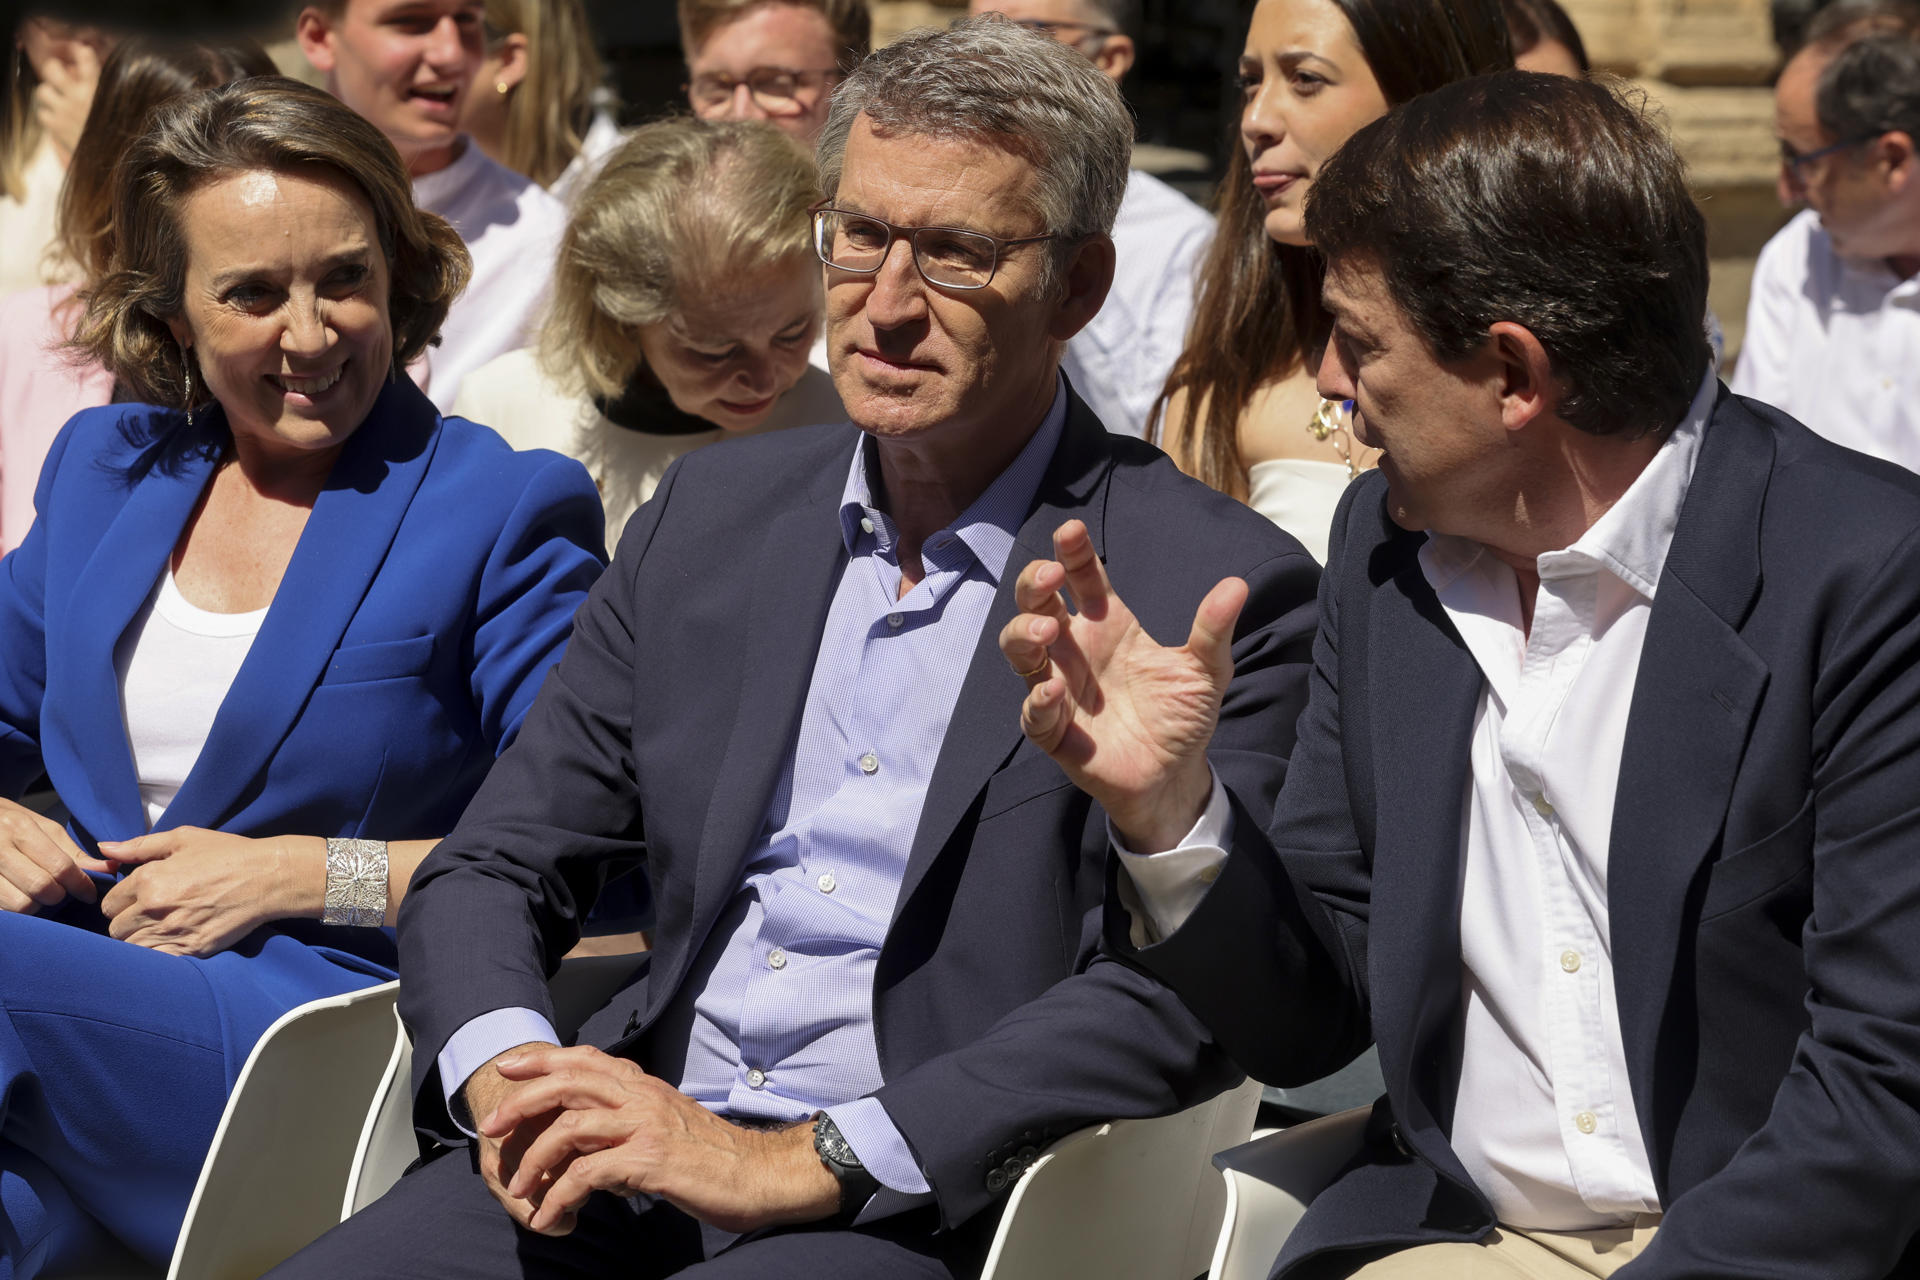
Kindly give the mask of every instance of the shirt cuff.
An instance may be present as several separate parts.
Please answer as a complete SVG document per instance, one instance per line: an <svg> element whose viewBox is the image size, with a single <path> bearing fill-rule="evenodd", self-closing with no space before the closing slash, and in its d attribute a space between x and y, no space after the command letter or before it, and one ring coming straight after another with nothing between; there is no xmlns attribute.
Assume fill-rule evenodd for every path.
<svg viewBox="0 0 1920 1280"><path fill-rule="evenodd" d="M548 1020L538 1012L520 1006L494 1010L474 1018L454 1032L436 1059L450 1117L459 1128L470 1137L478 1137L461 1094L465 1084L474 1072L493 1058L513 1048L532 1042L543 1042L559 1046L559 1038Z"/></svg>
<svg viewBox="0 0 1920 1280"><path fill-rule="evenodd" d="M931 1188L905 1141L877 1097L868 1096L824 1110L864 1166L885 1188L910 1195L931 1196ZM855 1226L865 1222L870 1203L855 1217Z"/></svg>
<svg viewBox="0 0 1920 1280"><path fill-rule="evenodd" d="M1132 918L1131 939L1136 947L1149 945L1173 934L1193 912L1218 876L1233 834L1233 812L1224 786L1215 772L1209 805L1178 847L1146 856L1126 849L1109 820L1108 837L1126 873L1120 880L1121 900Z"/></svg>

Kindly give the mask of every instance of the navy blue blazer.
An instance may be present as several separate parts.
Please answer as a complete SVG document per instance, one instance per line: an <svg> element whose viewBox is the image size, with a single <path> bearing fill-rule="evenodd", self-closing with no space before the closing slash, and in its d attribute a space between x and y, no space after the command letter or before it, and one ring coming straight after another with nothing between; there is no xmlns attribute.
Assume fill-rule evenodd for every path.
<svg viewBox="0 0 1920 1280"><path fill-rule="evenodd" d="M580 464L544 451L517 454L491 430L457 418L442 419L408 379L392 380L347 443L313 509L270 608L191 772L155 828L192 825L250 835L291 833L395 839L437 837L450 830L499 751L510 741L568 635L573 614L603 567L603 518L597 493ZM77 414L51 446L36 495L37 520L23 545L0 561L0 792L15 799L44 769L83 847L148 829L122 717L114 648L151 593L216 464L203 453L128 480L149 431L178 412L129 403ZM276 928L393 963L392 943L385 932L288 921Z"/></svg>
<svg viewBox="0 0 1920 1280"><path fill-rule="evenodd" d="M1033 558L1051 558L1051 533L1068 518L1084 519L1118 589L1154 636L1183 642L1200 599L1225 574L1242 574L1253 588L1234 643L1238 665L1212 758L1243 806L1264 816L1278 790L1302 698L1318 567L1296 542L1247 509L1181 475L1156 448L1107 433L1078 397L979 638L928 791L875 977L874 1014L885 1108L923 1167L948 1227L986 1210L1049 1139L1100 1119L1170 1112L1238 1078L1188 1011L1159 982L1096 955L1107 848L1104 816L1019 729L1024 687L997 650L1018 573ZM739 882L798 727L834 586L847 560L838 509L859 433L843 423L718 444L681 458L629 524L613 564L582 610L566 655L458 828L424 864L400 915L403 1016L413 1031L417 1121L427 1133L455 1142L434 1060L452 1033L477 1015L514 1005L552 1014L545 978L575 941L598 880L609 869L644 862L659 918L645 970L584 1026L578 1040L633 1059L664 1080L680 1080L688 1030L663 1016Z"/></svg>
<svg viewBox="0 0 1920 1280"><path fill-rule="evenodd" d="M1920 476L1825 442L1789 417L1721 389L1652 607L1629 715L1609 851L1610 948L1630 1085L1666 1216L1650 1247L1621 1277L1877 1277L1911 1273L1901 1258L1920 1223L1920 542ZM1315 1258L1350 1268L1355 1249L1485 1237L1493 1217L1448 1143L1459 1064L1461 815L1481 676L1415 559L1423 538L1391 523L1377 475L1352 487L1335 520L1311 693L1291 771L1269 832L1243 817L1223 873L1181 931L1154 948L1130 949L1123 910L1109 913L1108 945L1174 985L1252 1075L1284 1083L1318 1076L1376 1038L1386 1086L1364 1153L1313 1205L1285 1248L1278 1271L1316 1274Z"/></svg>

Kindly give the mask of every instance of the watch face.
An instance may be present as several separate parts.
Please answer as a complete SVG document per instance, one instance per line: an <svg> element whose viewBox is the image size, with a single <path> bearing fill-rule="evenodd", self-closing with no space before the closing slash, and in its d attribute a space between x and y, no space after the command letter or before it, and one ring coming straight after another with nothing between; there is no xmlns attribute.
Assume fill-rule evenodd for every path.
<svg viewBox="0 0 1920 1280"><path fill-rule="evenodd" d="M815 1142L817 1154L835 1164L852 1167L861 1167L861 1162L849 1144L829 1119L822 1117L815 1129Z"/></svg>

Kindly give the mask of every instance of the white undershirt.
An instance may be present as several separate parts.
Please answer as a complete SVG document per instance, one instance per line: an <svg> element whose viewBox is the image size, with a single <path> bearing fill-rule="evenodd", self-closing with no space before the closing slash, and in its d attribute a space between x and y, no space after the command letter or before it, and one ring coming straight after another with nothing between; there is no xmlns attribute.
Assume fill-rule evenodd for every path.
<svg viewBox="0 0 1920 1280"><path fill-rule="evenodd" d="M169 566L154 593L116 646L115 660L124 722L149 827L164 813L199 756L221 704L246 657L268 610L232 614L212 613L194 606L180 594Z"/></svg>

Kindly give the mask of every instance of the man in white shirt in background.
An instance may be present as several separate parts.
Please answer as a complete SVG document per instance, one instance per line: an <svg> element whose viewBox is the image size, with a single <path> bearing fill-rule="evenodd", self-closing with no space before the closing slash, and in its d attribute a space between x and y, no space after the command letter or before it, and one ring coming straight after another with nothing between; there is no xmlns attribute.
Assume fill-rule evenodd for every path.
<svg viewBox="0 0 1920 1280"><path fill-rule="evenodd" d="M1753 278L1745 338L1732 381L1733 390L1777 406L1838 443L1920 470L1920 155L1920 7L1894 0L1844 1L1816 15L1805 44L1783 69L1776 88L1776 126L1782 154L1782 202L1809 205L1763 248Z"/></svg>
<svg viewBox="0 0 1920 1280"><path fill-rule="evenodd" d="M326 76L329 91L382 130L408 164L418 205L447 219L465 242L473 262L472 277L442 326L440 342L409 370L443 414L450 411L464 375L503 353L527 345L548 293L566 208L531 180L490 160L459 128L463 105L484 57L484 0L324 0L300 10L295 32L304 55Z"/></svg>
<svg viewBox="0 0 1920 1280"><path fill-rule="evenodd" d="M1111 431L1145 437L1152 408L1185 342L1200 263L1214 232L1214 217L1170 186L1135 167L1113 231L1117 257L1115 280L1101 312L1068 346L1064 369L1073 385ZM970 13L999 12L1084 54L1116 84L1123 80L1137 58L1134 38L1141 21L1139 0L970 0Z"/></svg>
<svg viewBox="0 0 1920 1280"><path fill-rule="evenodd" d="M1716 384L1701 324L1707 281L1706 232L1673 145L1656 123L1590 81L1511 71L1460 82L1414 99L1358 133L1323 168L1306 209L1309 239L1325 253L1332 333L1318 379L1323 396L1355 401L1354 433L1384 455L1342 500L1323 583L1311 688L1282 793L1266 830L1224 794L1207 766L1210 714L1235 667L1225 641L1247 587L1228 578L1201 603L1189 645L1164 649L1143 633L1084 547L1024 570L1000 648L1028 685L1025 732L1113 817L1106 946L1169 984L1251 1075L1280 1084L1311 1078L1377 1041L1386 1088L1357 1151L1289 1236L1275 1273L1291 1280L1631 1276L1635 1280L1913 1276L1920 1261L1920 962L1920 476L1844 448Z"/></svg>

